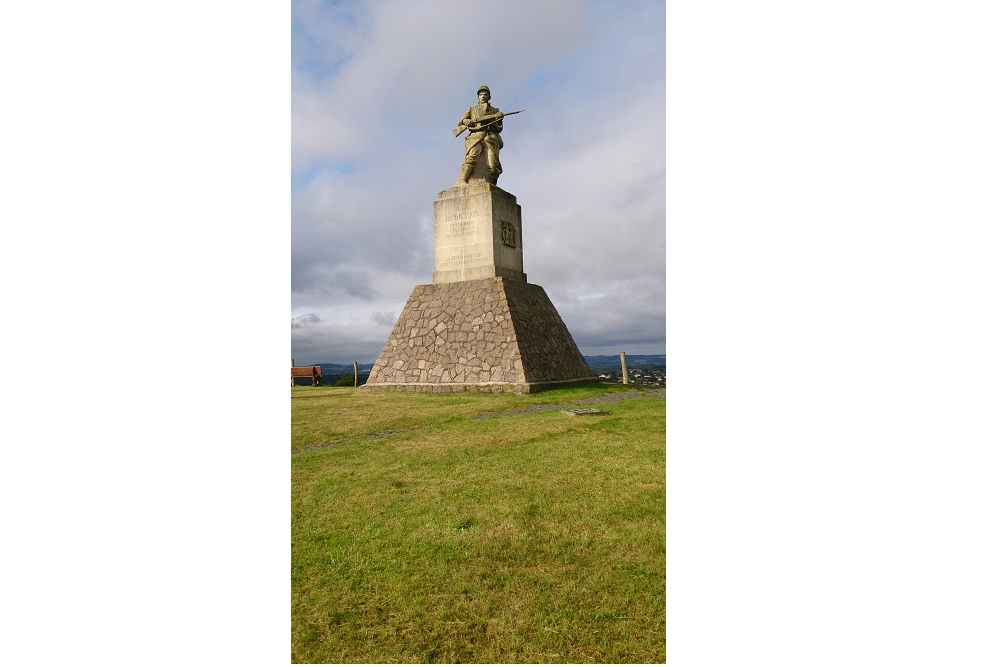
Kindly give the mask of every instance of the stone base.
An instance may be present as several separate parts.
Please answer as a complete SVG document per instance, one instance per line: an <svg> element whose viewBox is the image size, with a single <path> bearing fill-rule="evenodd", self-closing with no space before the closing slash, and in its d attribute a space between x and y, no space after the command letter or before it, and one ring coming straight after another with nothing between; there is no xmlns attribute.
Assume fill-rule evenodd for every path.
<svg viewBox="0 0 1000 667"><path fill-rule="evenodd" d="M416 286L361 391L378 389L440 392L529 393L572 384L597 382L555 308L541 287L502 277Z"/></svg>

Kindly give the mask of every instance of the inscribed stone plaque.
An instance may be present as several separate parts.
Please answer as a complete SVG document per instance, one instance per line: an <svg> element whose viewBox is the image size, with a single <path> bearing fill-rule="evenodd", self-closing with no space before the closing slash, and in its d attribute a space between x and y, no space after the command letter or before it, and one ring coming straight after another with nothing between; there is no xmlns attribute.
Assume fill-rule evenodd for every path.
<svg viewBox="0 0 1000 667"><path fill-rule="evenodd" d="M433 284L498 277L527 281L523 270L523 253L518 241L521 229L521 212L514 196L494 185L481 180L442 191L434 205L435 270L432 278Z"/></svg>

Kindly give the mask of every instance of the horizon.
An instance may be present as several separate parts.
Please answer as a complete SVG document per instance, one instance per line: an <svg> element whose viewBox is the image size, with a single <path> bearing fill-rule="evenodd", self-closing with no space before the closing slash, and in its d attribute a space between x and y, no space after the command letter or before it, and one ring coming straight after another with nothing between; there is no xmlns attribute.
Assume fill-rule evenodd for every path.
<svg viewBox="0 0 1000 667"><path fill-rule="evenodd" d="M373 365L377 356L370 361L363 361L359 359L354 359L345 362L331 361L318 361L302 362L295 365L300 366L319 365L342 366L352 366L355 361L360 365ZM630 354L626 352L626 358L639 357L639 358L652 357L666 357L665 353L639 354L641 353ZM590 355L584 354L584 359L589 359L599 357L606 357L615 359L619 358L619 354L609 355Z"/></svg>

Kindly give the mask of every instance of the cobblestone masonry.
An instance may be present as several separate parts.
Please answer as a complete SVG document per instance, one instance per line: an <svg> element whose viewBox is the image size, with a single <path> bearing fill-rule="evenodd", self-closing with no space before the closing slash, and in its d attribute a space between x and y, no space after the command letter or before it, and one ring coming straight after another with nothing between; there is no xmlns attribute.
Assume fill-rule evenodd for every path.
<svg viewBox="0 0 1000 667"><path fill-rule="evenodd" d="M390 389L444 392L477 391L491 393L511 392L526 393L573 383L597 381L551 302L542 287L501 277L416 286L361 390Z"/></svg>

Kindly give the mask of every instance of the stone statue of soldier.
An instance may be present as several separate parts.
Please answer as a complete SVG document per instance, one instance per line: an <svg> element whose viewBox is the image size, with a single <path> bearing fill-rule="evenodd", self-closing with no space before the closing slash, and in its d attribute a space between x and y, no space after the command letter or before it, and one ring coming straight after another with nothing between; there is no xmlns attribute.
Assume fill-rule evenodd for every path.
<svg viewBox="0 0 1000 667"><path fill-rule="evenodd" d="M481 123L478 120L488 116L496 116L502 112L489 104L490 96L489 88L484 85L478 88L477 93L479 104L469 107L458 123L459 128L467 127L470 131L465 140L466 155L456 186L466 184L472 174L477 161L485 147L487 154L488 173L485 180L495 185L502 170L499 158L499 152L504 145L500 135L503 129L503 118L501 117Z"/></svg>

